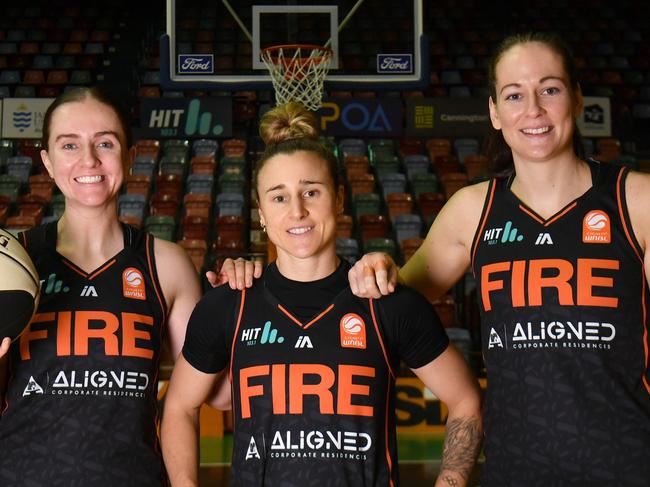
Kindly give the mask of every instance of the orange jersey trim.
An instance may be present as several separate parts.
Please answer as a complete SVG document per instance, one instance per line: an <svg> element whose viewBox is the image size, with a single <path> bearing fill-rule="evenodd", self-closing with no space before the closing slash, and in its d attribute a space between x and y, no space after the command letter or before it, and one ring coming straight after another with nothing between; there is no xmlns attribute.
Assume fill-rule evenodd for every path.
<svg viewBox="0 0 650 487"><path fill-rule="evenodd" d="M545 222L544 225L546 227L556 221L577 206L577 202L574 201L573 203L568 206L563 210L559 213Z"/></svg>
<svg viewBox="0 0 650 487"><path fill-rule="evenodd" d="M307 329L308 328L322 318L326 314L334 308L334 304L332 304L323 311L318 315L306 324L303 325L300 321L296 318L285 308L282 305L278 304L278 309L283 312L286 316L303 329Z"/></svg>
<svg viewBox="0 0 650 487"><path fill-rule="evenodd" d="M167 308L166 303L163 299L162 292L158 287L158 281L153 273L152 256L150 250L153 246L152 236L150 234L146 234L145 248L148 270L152 285L162 312L162 324L159 329L160 336L159 336L161 345L163 342L167 324ZM160 416L160 412L159 408L155 408L154 423L159 437L155 447L155 451L158 456L162 458L162 453L160 439L160 427L161 423ZM158 354L158 360L155 369L154 380L154 384L158 384L159 369L161 354Z"/></svg>
<svg viewBox="0 0 650 487"><path fill-rule="evenodd" d="M497 183L493 178L489 192L488 201L477 232L475 238L474 244L472 250L471 259L472 271L475 278L476 274L474 267L474 262L476 250L479 244L481 236L485 227L487 220L489 216Z"/></svg>
<svg viewBox="0 0 650 487"><path fill-rule="evenodd" d="M77 273L88 280L92 280L113 265L117 260L114 258L92 273L90 274L86 273L73 263L65 258L60 259L64 264Z"/></svg>
<svg viewBox="0 0 650 487"><path fill-rule="evenodd" d="M390 391L391 391L391 378L389 375L388 379L386 399L385 406L385 426L384 430L385 438L385 450L388 467L389 475L389 483L390 487L394 487L394 484L392 476L392 461L389 448L388 440L389 438L388 423Z"/></svg>
<svg viewBox="0 0 650 487"><path fill-rule="evenodd" d="M577 206L577 202L575 201L569 205L562 210L558 213L547 220L545 220L538 215L521 204L519 204L519 209L545 227L547 227L559 219L570 211Z"/></svg>
<svg viewBox="0 0 650 487"><path fill-rule="evenodd" d="M240 328L241 321L243 314L244 307L246 296L246 289L242 289L240 308L238 316L232 344L231 345L231 352L229 372L229 379L232 385L232 367L234 355L234 350L237 338L239 328ZM234 407L235 400L232 401ZM232 397L235 398L234 394Z"/></svg>
<svg viewBox="0 0 650 487"><path fill-rule="evenodd" d="M166 324L167 318L167 314L166 303L163 299L162 294L162 290L159 290L156 283L157 281L153 274L152 258L149 248L150 250L149 240L152 238L150 234L147 234L146 239L146 253L148 268L149 273L156 296L161 307L163 322L163 324Z"/></svg>
<svg viewBox="0 0 650 487"><path fill-rule="evenodd" d="M616 192L619 214L626 238L634 251L641 264L642 281L641 292L641 298L643 317L643 327L644 331L643 338L643 342L645 361L645 369L642 375L642 381L647 392L650 394L650 385L647 378L647 373L649 365L648 334L647 322L646 289L647 281L645 273L644 262L643 258L640 254L632 238L626 222L621 193L622 180L625 168L621 168L618 175L617 182Z"/></svg>
<svg viewBox="0 0 650 487"><path fill-rule="evenodd" d="M395 374L392 369L391 365L388 359L383 339L379 331L379 330L374 310L374 299L370 298L369 301L372 320L382 351L385 361L390 373L390 375L394 380Z"/></svg>

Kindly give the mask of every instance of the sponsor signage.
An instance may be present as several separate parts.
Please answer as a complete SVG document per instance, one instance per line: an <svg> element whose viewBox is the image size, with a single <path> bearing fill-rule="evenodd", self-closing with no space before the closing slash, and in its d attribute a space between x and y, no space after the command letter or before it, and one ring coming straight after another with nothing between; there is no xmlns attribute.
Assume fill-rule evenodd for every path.
<svg viewBox="0 0 650 487"><path fill-rule="evenodd" d="M415 432L444 433L448 412L446 405L430 392L417 377L397 377L396 384L396 425L398 433ZM481 390L485 390L487 384L485 379L479 379Z"/></svg>
<svg viewBox="0 0 650 487"><path fill-rule="evenodd" d="M413 98L407 100L406 109L406 130L408 135L421 137L438 136L483 136L487 134L490 126L488 103L487 98Z"/></svg>
<svg viewBox="0 0 650 487"><path fill-rule="evenodd" d="M178 57L178 74L214 74L214 58L213 54L180 54Z"/></svg>
<svg viewBox="0 0 650 487"><path fill-rule="evenodd" d="M40 139L42 135L43 118L47 109L54 99L52 98L5 98L2 107L2 138L33 139Z"/></svg>
<svg viewBox="0 0 650 487"><path fill-rule="evenodd" d="M578 117L577 122L578 127L582 136L587 137L608 137L612 135L611 122L611 112L610 99L606 97L597 97L585 96L583 98L584 108L582 114Z"/></svg>
<svg viewBox="0 0 650 487"><path fill-rule="evenodd" d="M377 73L386 74L411 74L413 71L413 67L412 54L377 54Z"/></svg>
<svg viewBox="0 0 650 487"><path fill-rule="evenodd" d="M323 102L321 109L316 113L319 118L321 131L326 135L339 136L369 136L380 137L401 135L403 131L403 105L400 99L387 98L383 99L340 99L326 98Z"/></svg>
<svg viewBox="0 0 650 487"><path fill-rule="evenodd" d="M134 130L136 138L157 138L172 137L195 138L232 136L232 100L228 97L206 97L202 98L153 99L145 98L141 99L140 121L141 127Z"/></svg>

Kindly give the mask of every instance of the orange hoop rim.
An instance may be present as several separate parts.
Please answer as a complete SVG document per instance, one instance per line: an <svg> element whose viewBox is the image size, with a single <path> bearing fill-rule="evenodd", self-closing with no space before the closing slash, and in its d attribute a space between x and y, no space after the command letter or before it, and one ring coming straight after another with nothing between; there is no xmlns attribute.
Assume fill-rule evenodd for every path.
<svg viewBox="0 0 650 487"><path fill-rule="evenodd" d="M314 44L283 44L279 45L271 46L261 49L260 53L264 58L265 56L274 64L279 64L279 55L273 54L282 50L300 50L304 49L313 51L314 50L322 51L324 53L319 56L305 56L299 55L296 59L302 64L313 60L315 63L319 64L328 59L334 54L331 48L325 46Z"/></svg>

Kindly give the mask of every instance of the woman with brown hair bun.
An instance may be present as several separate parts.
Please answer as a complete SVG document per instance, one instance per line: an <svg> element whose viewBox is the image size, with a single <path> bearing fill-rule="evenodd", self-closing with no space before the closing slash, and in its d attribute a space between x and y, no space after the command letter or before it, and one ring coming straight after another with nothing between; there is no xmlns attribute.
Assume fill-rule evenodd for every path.
<svg viewBox="0 0 650 487"><path fill-rule="evenodd" d="M452 347L432 307L422 296L400 285L394 294L378 300L353 297L347 280L348 266L335 252L336 215L343 210L343 190L338 179L337 160L318 140L314 117L297 103L288 103L267 113L262 119L260 132L267 146L257 166L254 179L261 223L277 249L277 258L250 289L238 291L222 285L207 293L192 313L182 354L174 370L167 398L162 429L163 454L173 486L197 486L197 410L213 388L218 373L227 368L232 386L232 406L234 417L233 485L260 486L264 485L345 486L395 486L399 484L395 432L395 373L401 358L449 408L444 456L437 485L465 485L477 454L481 439L480 402L477 384L457 350Z"/></svg>

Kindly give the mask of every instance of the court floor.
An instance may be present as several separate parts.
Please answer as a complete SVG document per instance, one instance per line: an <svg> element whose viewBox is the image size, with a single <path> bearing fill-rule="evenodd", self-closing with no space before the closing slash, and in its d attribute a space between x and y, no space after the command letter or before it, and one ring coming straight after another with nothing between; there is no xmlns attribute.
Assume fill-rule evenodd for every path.
<svg viewBox="0 0 650 487"><path fill-rule="evenodd" d="M443 439L442 434L420 433L400 433L398 437L398 449L400 476L400 482L403 487L429 487L433 485L439 471L442 451ZM209 487L213 486L226 487L230 486L230 459L232 447L232 436L228 434L221 438L201 438L201 455L200 486ZM474 470L470 478L469 487L475 487L479 485L481 459L479 464Z"/></svg>

